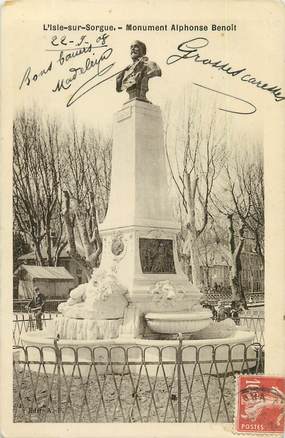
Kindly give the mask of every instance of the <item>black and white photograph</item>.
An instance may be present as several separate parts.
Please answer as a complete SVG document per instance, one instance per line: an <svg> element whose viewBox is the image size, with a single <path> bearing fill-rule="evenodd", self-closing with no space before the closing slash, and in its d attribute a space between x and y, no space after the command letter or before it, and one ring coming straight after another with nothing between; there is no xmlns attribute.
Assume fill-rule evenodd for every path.
<svg viewBox="0 0 285 438"><path fill-rule="evenodd" d="M282 435L285 414L284 325L285 317L284 272L284 46L284 3L276 1L222 1L96 1L23 1L3 5L1 21L2 45L1 228L1 372L1 387L8 404L1 409L1 434L8 437L110 436L137 437L191 436L216 437ZM262 387L265 376L268 387Z"/></svg>

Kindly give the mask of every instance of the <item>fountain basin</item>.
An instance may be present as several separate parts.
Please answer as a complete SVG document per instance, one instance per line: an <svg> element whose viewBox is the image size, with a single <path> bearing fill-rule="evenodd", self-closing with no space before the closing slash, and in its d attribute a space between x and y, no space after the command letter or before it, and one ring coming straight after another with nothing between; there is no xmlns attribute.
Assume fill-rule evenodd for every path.
<svg viewBox="0 0 285 438"><path fill-rule="evenodd" d="M201 312L184 312L186 313L178 312L150 313L146 313L145 317L148 325L151 330L157 333L167 334L188 333L192 333L200 330L206 327L210 324L212 315L211 311L205 310Z"/></svg>
<svg viewBox="0 0 285 438"><path fill-rule="evenodd" d="M73 366L74 362L84 362L80 367L80 373L87 376L93 359L96 363L96 370L98 374L104 374L112 372L117 374L128 372L152 376L173 376L177 355L178 340L160 340L132 338L116 338L118 339L87 340L58 340L58 346L61 350L62 365L66 375L78 373L78 369ZM251 346L255 333L237 329L231 336L217 339L183 340L182 355L183 368L186 374L191 375L199 362L202 373L218 374L233 370L239 372L256 364L256 350ZM23 334L22 339L23 345L27 347L29 360L38 362L49 361L45 366L46 372L53 373L56 362L54 347L54 339L50 337L50 333L43 331L36 331ZM38 364L30 364L31 370L38 371ZM21 359L25 360L21 351ZM216 357L213 363L213 353ZM115 365L110 365L111 360ZM229 366L229 356L231 362Z"/></svg>

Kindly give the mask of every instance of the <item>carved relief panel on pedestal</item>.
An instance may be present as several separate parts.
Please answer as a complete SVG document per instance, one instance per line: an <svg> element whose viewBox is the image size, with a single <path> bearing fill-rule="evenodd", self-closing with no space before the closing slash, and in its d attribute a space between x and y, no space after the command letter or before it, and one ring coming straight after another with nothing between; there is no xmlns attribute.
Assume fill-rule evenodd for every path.
<svg viewBox="0 0 285 438"><path fill-rule="evenodd" d="M139 250L142 272L147 274L148 273L154 274L157 273L174 274L176 273L175 268L173 254L173 241L170 239L159 239L139 238Z"/></svg>

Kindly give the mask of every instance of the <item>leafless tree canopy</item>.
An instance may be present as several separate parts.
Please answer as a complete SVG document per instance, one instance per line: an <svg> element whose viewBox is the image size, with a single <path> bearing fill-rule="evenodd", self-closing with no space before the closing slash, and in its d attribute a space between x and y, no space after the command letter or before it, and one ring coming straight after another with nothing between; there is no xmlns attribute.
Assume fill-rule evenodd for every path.
<svg viewBox="0 0 285 438"><path fill-rule="evenodd" d="M99 132L77 126L75 122L65 128L55 119L45 117L36 110L22 111L16 114L13 127L14 177L13 193L14 215L14 224L16 229L26 236L33 246L38 264L57 265L60 253L67 245L71 255L88 272L96 265L102 247L98 229L98 222L103 220L107 210L111 167L111 139Z"/></svg>
<svg viewBox="0 0 285 438"><path fill-rule="evenodd" d="M240 257L243 247L245 238L254 240L256 251L264 264L264 193L263 158L260 145L252 143L248 139L236 140L232 134L230 125L224 124L214 104L206 107L201 106L202 101L197 94L191 92L191 96L185 92L184 98L178 103L178 108L182 108L181 112L177 114L177 108L167 107L165 124L166 152L172 181L180 200L179 207L179 215L182 225L184 245L182 251L191 259L192 277L193 283L199 287L201 283L201 261L199 255L200 250L207 244L209 239L215 233L218 241L224 242L227 233L227 247L231 256L231 278L233 299L244 299L240 284L240 276L241 266Z"/></svg>
<svg viewBox="0 0 285 438"><path fill-rule="evenodd" d="M60 148L58 127L56 123L47 119L45 127L39 117L32 113L20 112L15 119L13 129L14 175L13 196L15 221L19 230L29 238L34 247L38 263L44 264L42 252L44 242L46 244L48 259L48 263L52 265L51 244L52 231L56 232L57 240L54 255L55 259L62 246L63 224L60 213L61 207L61 198L60 194L62 167L60 157Z"/></svg>
<svg viewBox="0 0 285 438"><path fill-rule="evenodd" d="M170 128L169 123L172 118L171 111L166 121L166 152L172 177L181 200L182 209L181 218L185 225L186 232L183 252L191 255L192 281L199 288L201 283L200 272L199 249L199 239L207 227L210 215L210 197L215 187L215 183L222 169L226 155L223 134L217 129L215 113L211 111L207 112L207 117L203 116L203 110L199 105L199 99L194 95L190 100L186 93L184 97L183 109L179 117L178 125L173 136L169 135ZM169 152L172 145L174 152L172 159Z"/></svg>

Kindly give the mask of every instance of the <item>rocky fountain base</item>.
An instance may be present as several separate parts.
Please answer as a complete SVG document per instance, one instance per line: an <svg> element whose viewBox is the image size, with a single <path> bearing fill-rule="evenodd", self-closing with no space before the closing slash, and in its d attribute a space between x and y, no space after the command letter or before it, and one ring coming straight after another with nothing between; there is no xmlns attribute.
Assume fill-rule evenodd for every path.
<svg viewBox="0 0 285 438"><path fill-rule="evenodd" d="M95 360L108 363L110 358L116 362L124 363L126 349L132 362L131 372L139 372L143 355L145 362L153 362L146 368L150 376L162 373L162 369L157 370L157 365L161 360L175 363L178 343L177 338L178 333L184 334L182 360L187 362L186 369L190 373L197 360L207 362L203 364L203 372L223 372L226 368L226 362L220 364L213 370L211 363L214 348L218 359L226 361L231 348L231 358L241 360L234 365L239 372L245 353L248 360L256 358L254 350L245 351L253 339L253 333L239 330L231 319L220 323L213 323L210 318L212 312L204 309L187 295L187 290L174 288L169 281L160 281L152 289L152 299L140 306L129 303L127 294L118 283L115 275L98 269L88 284L82 285L71 291L69 300L58 307L62 315L55 318L52 325L45 330L27 333L22 336L24 346L45 347L54 346L54 340L58 339L57 345L62 350L62 360L73 362L76 357L73 349L78 349L78 361L91 362L91 351L94 351ZM134 327L139 326L139 336L126 336L128 324ZM44 347L44 359L54 361L54 350ZM39 349L29 349L29 360L36 360L35 356L39 357ZM169 364L164 367L164 372L169 375L173 375L173 365ZM65 373L74 372L74 367L66 365ZM112 369L121 372L124 365L117 365ZM105 373L107 368L101 365L98 373ZM85 364L86 371L88 374L89 366ZM133 318L129 318L130 312Z"/></svg>
<svg viewBox="0 0 285 438"><path fill-rule="evenodd" d="M94 273L89 283L80 285L72 291L67 302L59 305L58 309L62 316L55 319L54 336L60 339L83 340L114 339L122 337L129 337L142 338L147 331L158 333L168 334L187 333L193 333L208 326L211 320L211 312L207 309L203 309L197 301L197 296L193 292L193 286L182 282L175 284L168 280L162 280L150 285L148 292L148 296L140 301L134 302L129 297L127 292L119 283L115 273L98 268Z"/></svg>

